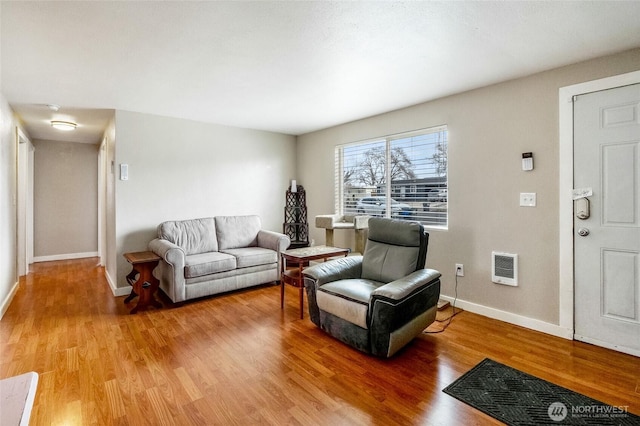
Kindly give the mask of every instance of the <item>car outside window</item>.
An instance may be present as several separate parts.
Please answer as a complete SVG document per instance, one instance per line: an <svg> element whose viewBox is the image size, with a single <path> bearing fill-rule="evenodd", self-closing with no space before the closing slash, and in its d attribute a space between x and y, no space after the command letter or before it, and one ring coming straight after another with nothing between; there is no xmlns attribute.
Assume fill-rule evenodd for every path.
<svg viewBox="0 0 640 426"><path fill-rule="evenodd" d="M448 225L448 184L447 180L448 166L448 131L446 125L367 141L336 146L335 150L336 162L336 213L351 215L359 214L418 221L429 227L446 229Z"/></svg>

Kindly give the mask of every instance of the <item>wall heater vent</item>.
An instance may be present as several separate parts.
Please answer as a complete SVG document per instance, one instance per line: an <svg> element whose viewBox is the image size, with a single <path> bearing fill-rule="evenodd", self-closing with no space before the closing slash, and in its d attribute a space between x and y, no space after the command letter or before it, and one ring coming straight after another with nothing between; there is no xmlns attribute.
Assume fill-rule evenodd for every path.
<svg viewBox="0 0 640 426"><path fill-rule="evenodd" d="M492 252L492 281L495 283L514 286L518 285L518 254L513 254L497 252Z"/></svg>

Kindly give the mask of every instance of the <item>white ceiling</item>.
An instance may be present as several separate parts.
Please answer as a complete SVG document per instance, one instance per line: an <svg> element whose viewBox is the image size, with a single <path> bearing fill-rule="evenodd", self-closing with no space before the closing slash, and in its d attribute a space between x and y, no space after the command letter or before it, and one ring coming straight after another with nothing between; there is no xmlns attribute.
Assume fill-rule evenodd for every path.
<svg viewBox="0 0 640 426"><path fill-rule="evenodd" d="M44 105L52 102L63 106L59 112L78 122L77 139L95 144L114 109L119 109L292 134L301 134L521 76L640 46L640 2L556 1L526 2L427 1L395 2L270 1L250 2L125 2L1 2L1 91L23 120L32 139L61 139L47 124L53 114ZM67 132L62 139L71 140Z"/></svg>

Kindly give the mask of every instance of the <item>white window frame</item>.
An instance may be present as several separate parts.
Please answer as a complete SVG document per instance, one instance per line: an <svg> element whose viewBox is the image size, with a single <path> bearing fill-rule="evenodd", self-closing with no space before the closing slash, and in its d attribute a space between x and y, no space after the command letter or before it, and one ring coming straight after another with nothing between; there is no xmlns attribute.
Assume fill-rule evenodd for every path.
<svg viewBox="0 0 640 426"><path fill-rule="evenodd" d="M395 187L392 192L392 187L390 167L393 141L419 136L444 132L446 140L437 143L444 143L448 155L448 129L447 124L433 127L375 138L335 146L335 181L334 192L335 196L334 203L335 212L340 215L364 214L354 211L354 206L346 208L344 177L344 171L345 165L344 152L346 148L378 143L384 143L385 153L385 179L384 188L374 195L364 187L362 194L358 194L359 199L365 197L378 196L386 198L385 205L389 205L390 199L399 196L403 197L405 193L404 188ZM445 191L444 201L440 197L438 213L427 213L428 197L426 193L420 198L423 208L419 206L420 202L412 203L412 217L406 216L410 220L418 220L426 227L432 229L447 230L449 225L448 210L448 159L444 176L431 175L427 178L416 179L416 182L408 182L402 183L409 188L419 188L421 182L425 188L429 185L425 182L430 179L434 182L438 182L438 186ZM388 218L392 216L390 209L386 209L383 216Z"/></svg>

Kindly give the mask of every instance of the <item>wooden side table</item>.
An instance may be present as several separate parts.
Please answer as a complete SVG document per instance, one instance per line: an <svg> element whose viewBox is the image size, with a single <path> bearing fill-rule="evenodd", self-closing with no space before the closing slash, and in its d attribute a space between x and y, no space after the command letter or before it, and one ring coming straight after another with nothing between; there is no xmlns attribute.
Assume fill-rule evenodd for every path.
<svg viewBox="0 0 640 426"><path fill-rule="evenodd" d="M146 309L150 304L158 308L162 307L162 304L156 300L154 295L159 286L159 281L153 276L152 272L158 264L161 258L151 251L143 252L130 252L123 255L128 262L132 264L133 268L126 278L128 283L133 287L131 293L123 302L128 303L137 296L139 297L137 305L129 313L134 314L140 310Z"/></svg>
<svg viewBox="0 0 640 426"><path fill-rule="evenodd" d="M282 258L281 289L281 309L284 309L284 285L289 284L299 289L300 317L302 320L304 311L304 281L302 273L303 269L308 266L310 261L317 260L322 260L326 261L329 258L339 256L347 256L351 249L326 246L314 246L287 250L281 253ZM287 262L296 266L292 269L286 269Z"/></svg>

